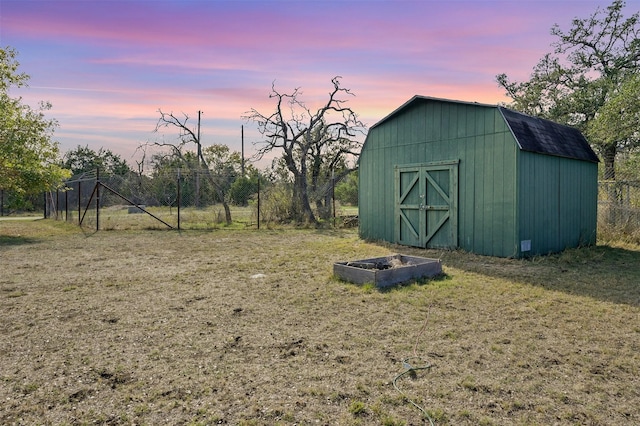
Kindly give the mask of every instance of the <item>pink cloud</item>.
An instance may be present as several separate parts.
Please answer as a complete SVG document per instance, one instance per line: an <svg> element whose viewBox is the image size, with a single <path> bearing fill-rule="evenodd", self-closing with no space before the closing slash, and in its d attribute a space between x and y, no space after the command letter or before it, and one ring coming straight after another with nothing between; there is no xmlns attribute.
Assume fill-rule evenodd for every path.
<svg viewBox="0 0 640 426"><path fill-rule="evenodd" d="M61 125L58 135L69 142L83 136L92 143L109 143L124 149L153 130L158 108L194 114L201 109L212 128L206 131L231 144L237 144L237 128L244 123L240 117L251 108L267 112L274 106L268 96L274 79L278 90L288 92L301 86L304 100L312 107L324 102L331 87L330 78L342 74L343 84L357 95L348 102L370 126L416 94L488 103L507 101L494 79L502 71L517 79L526 79L538 59L550 49L549 28L555 23L569 25L573 16L587 16L598 5L609 5L604 1L557 2L480 0L472 1L314 1L124 1L120 2L44 0L36 1L1 0L0 45L15 45L32 79L32 88L22 93L31 101L50 100Z"/></svg>

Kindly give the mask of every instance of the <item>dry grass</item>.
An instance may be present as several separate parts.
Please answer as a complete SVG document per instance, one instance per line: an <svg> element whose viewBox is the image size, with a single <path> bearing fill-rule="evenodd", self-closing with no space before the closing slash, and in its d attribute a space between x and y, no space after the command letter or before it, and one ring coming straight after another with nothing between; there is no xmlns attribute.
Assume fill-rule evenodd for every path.
<svg viewBox="0 0 640 426"><path fill-rule="evenodd" d="M99 229L111 231L116 230L165 230L178 227L178 209L174 207L145 207L146 212L130 213L130 206L124 205L116 205L99 209ZM256 228L255 210L251 207L231 206L232 225L226 225L223 205L214 205L203 208L186 207L180 210L180 229L185 230L212 230L222 228L241 230L241 229ZM78 224L78 216L83 218L83 227L87 230L95 230L98 218L94 208L80 214L76 211L71 211L68 215L64 212L59 212L59 219L67 221Z"/></svg>
<svg viewBox="0 0 640 426"><path fill-rule="evenodd" d="M409 425L426 423L407 397L425 409L437 425L624 425L640 424L640 248L599 246L528 260L495 259L456 252L425 251L362 242L353 231L147 231L81 233L77 227L49 221L0 223L0 424L229 424L252 425L289 424L360 424ZM415 283L385 291L340 282L332 278L332 263L385 255L392 252L442 258L446 275L434 281ZM398 379L404 397L391 384L403 370L402 358L418 355L412 364L432 363L432 367Z"/></svg>

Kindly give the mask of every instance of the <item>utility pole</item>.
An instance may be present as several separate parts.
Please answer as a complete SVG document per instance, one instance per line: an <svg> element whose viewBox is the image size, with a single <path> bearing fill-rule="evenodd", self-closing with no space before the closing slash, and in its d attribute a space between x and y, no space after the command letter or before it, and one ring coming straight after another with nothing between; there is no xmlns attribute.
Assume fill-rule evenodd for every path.
<svg viewBox="0 0 640 426"><path fill-rule="evenodd" d="M200 163L200 159L202 155L202 151L201 146L200 137L201 117L202 111L199 110L198 113L198 119L197 134L198 156L198 160Z"/></svg>
<svg viewBox="0 0 640 426"><path fill-rule="evenodd" d="M200 136L201 112L199 109L198 113L197 136L197 166L195 178L195 203L196 207L200 207L200 178L201 166L202 150Z"/></svg>
<svg viewBox="0 0 640 426"><path fill-rule="evenodd" d="M241 126L241 175L244 179L245 175L245 165L244 146L244 128L242 124Z"/></svg>

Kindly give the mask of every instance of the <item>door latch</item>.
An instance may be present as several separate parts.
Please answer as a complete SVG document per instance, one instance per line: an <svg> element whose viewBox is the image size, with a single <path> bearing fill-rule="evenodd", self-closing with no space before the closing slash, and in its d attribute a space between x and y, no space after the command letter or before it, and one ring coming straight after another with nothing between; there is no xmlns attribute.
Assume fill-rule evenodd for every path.
<svg viewBox="0 0 640 426"><path fill-rule="evenodd" d="M419 205L419 210L422 211L427 210L427 209L429 206L423 203L425 198L425 195L423 194L418 197L422 200L421 201Z"/></svg>

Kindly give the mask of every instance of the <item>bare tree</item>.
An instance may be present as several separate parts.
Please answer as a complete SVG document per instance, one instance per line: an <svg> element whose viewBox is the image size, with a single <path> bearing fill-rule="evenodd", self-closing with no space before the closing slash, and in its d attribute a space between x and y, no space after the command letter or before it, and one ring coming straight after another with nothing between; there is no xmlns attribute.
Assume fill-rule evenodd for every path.
<svg viewBox="0 0 640 426"><path fill-rule="evenodd" d="M275 111L269 114L263 114L252 108L243 118L257 123L260 133L265 137L264 141L254 143L259 146L256 156L259 159L273 151L281 151L285 165L294 178L294 190L292 204L294 220L316 225L317 220L311 208L309 192L309 174L315 160L322 157L322 162L339 152L343 155L349 154L358 155L357 149L361 145L355 140L358 135L364 133L365 126L354 111L345 105L347 101L343 96L354 96L353 92L340 86L340 75L331 79L333 87L326 102L314 112L299 99L302 93L299 87L289 93L280 93L275 87L274 81L269 97L276 101Z"/></svg>
<svg viewBox="0 0 640 426"><path fill-rule="evenodd" d="M223 190L219 183L212 174L207 161L204 155L200 137L199 124L197 130L192 130L188 125L189 116L183 112L181 118L173 114L173 112L167 113L159 109L158 111L160 115L154 131L157 132L164 128L168 128L177 129L179 133L178 142L176 143L161 142L157 141L152 143L153 145L170 149L173 156L184 162L184 154L186 147L190 144L195 144L197 156L198 166L196 172L196 179L199 179L200 173L202 171L216 192L218 199L222 202L225 213L225 222L230 225L232 221L230 209ZM198 180L196 186L200 185ZM198 194L198 188L195 193ZM195 204L198 205L198 199Z"/></svg>
<svg viewBox="0 0 640 426"><path fill-rule="evenodd" d="M359 155L362 144L358 141L342 137L332 132L325 126L319 126L313 133L314 142L311 146L310 155L310 199L315 202L318 215L324 219L330 218L331 214L332 187L350 173L354 171L356 167L349 167L349 158L355 159Z"/></svg>

